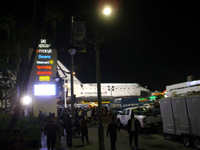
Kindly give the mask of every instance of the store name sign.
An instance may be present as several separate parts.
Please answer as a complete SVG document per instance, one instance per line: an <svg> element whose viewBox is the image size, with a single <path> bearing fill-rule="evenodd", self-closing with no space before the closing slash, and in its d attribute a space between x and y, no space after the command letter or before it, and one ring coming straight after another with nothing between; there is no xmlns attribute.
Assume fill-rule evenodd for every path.
<svg viewBox="0 0 200 150"><path fill-rule="evenodd" d="M36 51L37 56L36 65L37 71L36 73L39 78L39 82L44 82L42 81L48 82L46 81L50 82L52 77L51 76L53 75L52 70L53 72L52 66L54 65L54 61L53 59L54 53L53 49L49 48L51 47L51 44L47 44L47 40L45 39L41 39L40 42L40 44L38 44L38 49Z"/></svg>
<svg viewBox="0 0 200 150"><path fill-rule="evenodd" d="M38 47L41 48L48 48L52 45L50 44L46 44L46 39L41 39L40 44L38 44Z"/></svg>
<svg viewBox="0 0 200 150"><path fill-rule="evenodd" d="M51 56L49 55L38 55L38 58L41 59L51 59Z"/></svg>
<svg viewBox="0 0 200 150"><path fill-rule="evenodd" d="M37 64L51 64L51 65L55 62L52 60L48 60L50 61L36 61Z"/></svg>
<svg viewBox="0 0 200 150"><path fill-rule="evenodd" d="M45 69L52 70L52 66L36 66L38 70L39 69L40 70L41 69Z"/></svg>
<svg viewBox="0 0 200 150"><path fill-rule="evenodd" d="M50 76L39 76L39 81L50 81Z"/></svg>
<svg viewBox="0 0 200 150"><path fill-rule="evenodd" d="M34 85L34 87L31 87L34 92L34 96L53 96L51 95L55 96L56 94L56 86L54 78L52 78L56 76L57 66L57 52L55 48L54 40L50 39L41 39L38 44L37 50L36 48L35 50L35 54L34 65L32 69L30 77L30 81L32 82L31 86Z"/></svg>
<svg viewBox="0 0 200 150"><path fill-rule="evenodd" d="M39 49L35 51L37 52L35 53L45 53L43 54L47 53L45 54L51 54L52 52L52 50L50 49Z"/></svg>
<svg viewBox="0 0 200 150"><path fill-rule="evenodd" d="M37 71L37 75L52 75L52 71Z"/></svg>

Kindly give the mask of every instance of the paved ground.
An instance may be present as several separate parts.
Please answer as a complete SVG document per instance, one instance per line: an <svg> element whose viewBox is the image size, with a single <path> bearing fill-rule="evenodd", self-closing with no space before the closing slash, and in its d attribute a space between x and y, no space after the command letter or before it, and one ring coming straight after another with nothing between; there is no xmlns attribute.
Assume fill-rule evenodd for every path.
<svg viewBox="0 0 200 150"><path fill-rule="evenodd" d="M71 147L67 147L66 141L66 137L64 136L62 136L61 143L61 148L54 150L97 150L99 149L98 140L98 122L96 121L92 121L88 126L89 145L88 146L85 138L84 143L86 144L82 145L81 137L77 136L73 137L72 141L73 146ZM105 134L106 132L108 123L111 122L111 116L104 116L103 119L104 125L103 123L104 129L104 137L106 137L105 142L105 150L110 149L110 142L109 138L107 138ZM47 138L42 132L41 141L41 148L38 150L47 150L47 146L46 142Z"/></svg>
<svg viewBox="0 0 200 150"><path fill-rule="evenodd" d="M178 141L173 138L169 138L168 140L164 140L162 134L158 132L156 133L152 130L150 133L139 135L139 146L140 150L180 150L178 149L185 150L194 150L194 148L186 147L181 143L183 142ZM69 148L66 144L66 137L63 136L61 142L61 148L54 150L99 150L98 139L98 127L97 122L93 122L92 124L89 124L88 133L89 141L90 145L84 144L86 145L82 145L81 137L75 136L77 137L73 137L72 141L73 146ZM129 146L129 141L127 131L123 128L118 135L117 140L116 146L117 150L134 150L134 148ZM110 142L110 138L106 136L106 133L108 124L111 120L112 119L108 117L104 117L103 123L104 129L104 144L105 150L109 150L111 149ZM46 135L45 137L42 133L41 142L42 148L36 150L47 150L46 141ZM86 141L85 139L85 143L87 143Z"/></svg>

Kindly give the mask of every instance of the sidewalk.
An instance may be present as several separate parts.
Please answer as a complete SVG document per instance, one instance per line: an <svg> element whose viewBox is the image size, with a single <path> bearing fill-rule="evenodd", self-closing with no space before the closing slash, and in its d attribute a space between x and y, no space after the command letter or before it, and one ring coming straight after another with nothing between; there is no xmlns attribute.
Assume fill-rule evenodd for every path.
<svg viewBox="0 0 200 150"><path fill-rule="evenodd" d="M81 137L77 136L73 137L72 140L72 147L67 147L66 141L66 137L64 136L62 136L61 141L61 145L62 145L60 149L54 149L57 150L97 150L99 149L98 140L98 122L96 121L92 121L92 123L88 124L88 130L89 144L88 146L85 138L84 141L84 145L82 145L82 142ZM40 150L47 150L47 146L46 142L47 138L42 132L41 141L41 148L37 149ZM105 135L107 128L108 123L110 120L110 116L105 117L107 118L104 117L103 123L104 129L104 137L107 135ZM105 139L105 149L110 149L110 140L108 143Z"/></svg>
<svg viewBox="0 0 200 150"><path fill-rule="evenodd" d="M71 147L67 147L66 141L66 137L64 136L62 136L61 141L61 148L57 150L74 150L76 149L87 150L85 149L90 150L91 147L91 150L95 148L96 146L98 149L98 143L95 143L90 140L91 138L93 139L98 137L89 137L89 140L90 144L88 145L85 143L87 143L85 138L84 140L84 143L86 144L82 145L81 137L76 136L72 138L72 140L73 146ZM45 133L42 133L41 140L41 148L38 150L47 150L47 146L46 142L47 138L44 134ZM95 124L91 125L88 128L89 131L87 132L90 132L90 127L94 125L95 127L95 125L98 126ZM66 133L65 134L66 136Z"/></svg>

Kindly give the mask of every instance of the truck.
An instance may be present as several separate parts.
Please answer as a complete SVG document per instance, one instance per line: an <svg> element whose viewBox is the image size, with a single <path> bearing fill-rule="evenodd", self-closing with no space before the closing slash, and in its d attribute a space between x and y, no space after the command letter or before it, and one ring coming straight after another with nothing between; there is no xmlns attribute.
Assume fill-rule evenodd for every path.
<svg viewBox="0 0 200 150"><path fill-rule="evenodd" d="M184 145L188 147L189 146L193 144L197 149L200 149L200 95L190 95L188 96L183 96L171 97L165 98L160 100L160 106L161 114L163 125L163 135L166 140L167 135L168 136L174 136L182 139Z"/></svg>
<svg viewBox="0 0 200 150"><path fill-rule="evenodd" d="M118 124L120 127L125 126L127 125L128 121L131 117L132 113L134 113L134 117L138 119L139 120L141 129L144 128L148 128L153 126L160 125L161 123L161 117L160 110L158 109L148 109L144 106L138 106L136 107L130 107L123 110L123 112L118 114L117 116L117 120Z"/></svg>
<svg viewBox="0 0 200 150"><path fill-rule="evenodd" d="M122 112L125 108L139 106L139 98L137 97L124 97L120 98L113 98L110 102L110 110L112 115L116 115L120 112Z"/></svg>

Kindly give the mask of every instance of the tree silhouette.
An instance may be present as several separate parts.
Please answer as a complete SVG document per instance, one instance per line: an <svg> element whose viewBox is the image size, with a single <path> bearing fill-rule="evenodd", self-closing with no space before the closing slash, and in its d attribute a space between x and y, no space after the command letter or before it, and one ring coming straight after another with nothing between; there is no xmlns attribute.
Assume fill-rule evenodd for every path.
<svg viewBox="0 0 200 150"><path fill-rule="evenodd" d="M54 41L56 37L56 23L57 21L61 23L64 18L64 16L61 12L60 8L58 7L53 7L51 6L46 12L46 21L50 21L53 28L54 34Z"/></svg>

